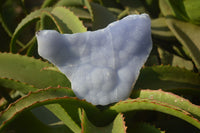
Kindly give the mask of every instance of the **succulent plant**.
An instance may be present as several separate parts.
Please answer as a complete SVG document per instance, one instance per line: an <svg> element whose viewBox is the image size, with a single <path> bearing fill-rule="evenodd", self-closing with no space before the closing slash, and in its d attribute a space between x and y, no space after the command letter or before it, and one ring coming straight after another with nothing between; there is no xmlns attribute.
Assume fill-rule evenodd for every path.
<svg viewBox="0 0 200 133"><path fill-rule="evenodd" d="M7 0L0 2L0 20L3 30L0 28L1 51L0 58L0 132L5 133L13 132L20 133L33 133L37 132L52 133L69 133L73 132L78 133L117 133L134 132L138 133L187 132L200 132L200 84L199 39L199 24L191 21L186 21L180 18L181 14L178 10L180 6L166 0L155 1L147 0L89 0L45 0L42 5L33 3L29 5L37 5L31 7L27 5L26 1ZM69 76L77 71L63 69L62 66L66 67L69 60L81 67L80 60L75 59L71 54L67 53L65 56L71 56L67 62L61 58L53 59L46 58L51 62L49 62L39 56L39 54L45 58L47 57L36 50L44 43L36 42L45 40L37 38L46 32L50 40L55 38L56 34L60 39L53 40L58 44L63 40L73 37L85 39L86 33L91 39L93 35L104 37L103 39L90 40L85 46L91 46L93 44L100 44L99 40L110 39L113 44L107 46L105 52L99 53L101 59L114 57L113 52L121 52L117 50L108 52L111 47L117 45L125 47L126 46L121 44L127 44L128 52L121 54L125 56L129 51L138 53L131 54L132 59L116 60L122 62L127 62L136 57L136 55L143 54L142 59L133 64L133 69L128 68L129 73L122 73L124 79L130 80L131 84L134 83L134 86L126 85L130 94L120 89L125 96L116 100L100 102L82 97L74 91L73 78ZM143 30L138 30L138 35L132 38L132 42L142 42L147 47L134 51L135 46L142 46L137 43L133 47L125 42L129 37L124 35L122 30L116 32L108 28L113 26L115 30L124 26L126 32L135 33L134 28L130 28L130 25L136 25ZM79 51L78 43L74 43L65 43L65 45L70 46L66 48L73 48L69 45L76 45L74 51L71 49L67 52L75 52ZM149 13L151 20L152 50L150 53L151 45L151 41L149 19L147 15L138 15L138 13ZM141 16L148 19L148 25L143 25L146 21L134 22L135 17L138 21ZM104 73L100 71L99 78L95 75L90 81L99 80ZM100 35L100 32L106 33L109 31L117 36ZM95 68L100 65L106 66L101 60L95 64ZM173 10L177 14L172 17L166 15ZM98 86L97 92L101 91L104 85L103 83ZM126 17L131 18L132 23L125 23ZM123 41L123 43L113 43L118 40ZM35 32L40 30L36 39ZM107 97L110 93L102 93ZM133 76L131 72L139 73ZM51 37L50 38L50 33L55 34ZM93 54L99 54L97 50ZM49 44L55 45L51 41ZM89 85L89 90L93 88ZM98 50L102 49L99 45ZM81 81L80 85L85 83ZM126 63L121 66L125 67ZM6 51L9 47L10 51ZM115 90L114 86L111 90ZM97 98L93 95L90 96Z"/></svg>

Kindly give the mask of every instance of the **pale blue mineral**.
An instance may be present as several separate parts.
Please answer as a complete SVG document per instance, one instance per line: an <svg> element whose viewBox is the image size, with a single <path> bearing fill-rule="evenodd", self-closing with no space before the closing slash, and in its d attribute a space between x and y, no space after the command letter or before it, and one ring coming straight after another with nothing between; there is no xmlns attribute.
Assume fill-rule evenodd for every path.
<svg viewBox="0 0 200 133"><path fill-rule="evenodd" d="M39 55L48 60L56 66L57 66L62 73L64 73L71 82L72 88L77 97L81 99L85 99L95 105L105 105L127 99L130 94L139 74L141 68L146 61L149 55L152 48L151 31L151 22L149 16L146 14L142 14L140 15L130 15L126 17L121 20L109 24L106 28L95 31L90 31L82 33L68 34L60 34L54 30L44 30L37 32L38 49Z"/></svg>

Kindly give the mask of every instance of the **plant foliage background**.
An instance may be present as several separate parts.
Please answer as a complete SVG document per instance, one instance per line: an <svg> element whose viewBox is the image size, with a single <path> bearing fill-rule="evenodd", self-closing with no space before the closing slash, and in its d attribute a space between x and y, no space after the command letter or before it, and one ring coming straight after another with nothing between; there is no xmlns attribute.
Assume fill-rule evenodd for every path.
<svg viewBox="0 0 200 133"><path fill-rule="evenodd" d="M0 88L0 132L7 133L39 132L52 133L68 133L73 132L92 133L96 132L119 133L131 132L140 133L157 133L200 132L200 46L200 0L96 0L0 0L0 7ZM70 81L51 64L40 58L37 52L37 44L35 36L35 32L43 29L55 29L62 33L71 33L84 32L88 30L95 30L103 28L112 22L120 19L127 15L132 14L144 13L145 12L151 16L152 22L152 29L153 49L149 58L142 70L131 95L129 99L106 106L95 106L83 100L77 99L70 88Z"/></svg>

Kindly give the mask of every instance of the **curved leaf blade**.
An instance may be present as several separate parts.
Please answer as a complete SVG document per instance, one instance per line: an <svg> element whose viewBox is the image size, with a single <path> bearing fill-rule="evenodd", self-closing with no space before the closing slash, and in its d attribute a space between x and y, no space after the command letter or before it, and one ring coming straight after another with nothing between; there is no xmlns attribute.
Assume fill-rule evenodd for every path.
<svg viewBox="0 0 200 133"><path fill-rule="evenodd" d="M160 8L164 16L174 16L179 19L187 21L189 21L189 18L185 10L185 8L182 0L177 0L176 2L172 0L160 0L159 3Z"/></svg>
<svg viewBox="0 0 200 133"><path fill-rule="evenodd" d="M74 94L70 89L66 88L48 88L50 89L41 90L34 92L28 94L27 96L23 97L15 102L15 103L10 104L8 108L2 112L0 114L0 131L8 124L24 111L30 110L31 109L37 106L39 106L43 105L43 102L47 102L57 98L62 97L68 97L66 96L73 97L74 95Z"/></svg>
<svg viewBox="0 0 200 133"><path fill-rule="evenodd" d="M200 22L200 13L198 11L200 8L200 1L198 0L194 0L190 1L192 0L186 0L188 1L183 1L184 5L185 5L185 9L188 15L188 17L189 17L191 22L195 24L198 24L199 26Z"/></svg>
<svg viewBox="0 0 200 133"><path fill-rule="evenodd" d="M70 108L71 111L71 107L76 109L81 108L85 109L89 115L89 117L98 120L104 120L108 116L103 116L101 112L94 106L92 104L85 102L87 101L76 99L78 98L74 97L74 93L70 89L61 87L59 88L52 88L39 90L35 92L30 93L26 96L18 100L14 103L9 106L5 111L1 112L0 117L0 131L2 131L8 124L21 115L25 112L30 110L36 107L44 105L54 113L59 118L73 131L81 131L79 128L80 124L79 126L74 120L72 115L68 116L70 112L65 108ZM80 115L75 112L74 116L75 115Z"/></svg>
<svg viewBox="0 0 200 133"><path fill-rule="evenodd" d="M186 121L192 125L200 129L200 122L189 113L187 111L183 110L182 109L172 105L165 103L154 100L148 99L130 99L125 101L119 102L116 104L112 106L107 110L106 111L107 113L111 113L115 112L116 114L118 113L122 113L130 111L141 110L151 110L160 112L168 114L179 118Z"/></svg>
<svg viewBox="0 0 200 133"><path fill-rule="evenodd" d="M60 6L73 7L80 7L78 6L82 7L80 6L85 7L88 9L88 10L92 18L93 18L93 14L90 4L88 0L72 0L74 1L70 0L60 0L56 5L56 6Z"/></svg>
<svg viewBox="0 0 200 133"><path fill-rule="evenodd" d="M19 91L23 93L23 94L27 94L28 92L37 90L38 89L33 86L19 81L11 79L4 78L0 78L0 86L5 88L14 89Z"/></svg>
<svg viewBox="0 0 200 133"><path fill-rule="evenodd" d="M45 12L42 13L41 22L41 29L54 29L54 27L56 27L60 33L72 33L72 32L63 22L63 21L58 18L50 12L43 11ZM51 19L53 23L53 25L51 24L50 26L49 23L45 23L49 21L49 19Z"/></svg>
<svg viewBox="0 0 200 133"><path fill-rule="evenodd" d="M120 113L117 115L113 122L108 125L109 126L101 127L97 127L91 123L88 119L86 114L84 110L82 112L81 119L82 133L95 133L93 132L98 133L126 133L126 128L124 119L122 114Z"/></svg>
<svg viewBox="0 0 200 133"><path fill-rule="evenodd" d="M152 35L156 38L167 40L176 40L175 36L173 34L168 27L165 21L165 18L156 18L158 19L153 19L151 22Z"/></svg>
<svg viewBox="0 0 200 133"><path fill-rule="evenodd" d="M124 1L119 1L123 6L125 9L128 9L130 15L131 14L144 13L145 11L146 10L142 1L138 0L132 1L134 0L122 0Z"/></svg>
<svg viewBox="0 0 200 133"><path fill-rule="evenodd" d="M170 29L174 34L176 37L189 52L189 53L191 57L195 63L198 69L200 70L200 38L199 40L200 32L200 26L199 26L185 22L172 18L168 18L167 17L166 22Z"/></svg>
<svg viewBox="0 0 200 133"><path fill-rule="evenodd" d="M181 88L200 88L200 75L197 73L192 72L183 68L168 66L153 66L151 67L145 67L142 69L141 70L139 77L135 85L134 89L142 88L143 89L158 89L162 88L163 90Z"/></svg>
<svg viewBox="0 0 200 133"><path fill-rule="evenodd" d="M51 13L57 17L57 19L61 20L57 22L59 22L58 24L62 21L72 32L73 33L86 32L87 30L84 26L83 24L75 14L68 9L64 7L55 7L52 11Z"/></svg>
<svg viewBox="0 0 200 133"><path fill-rule="evenodd" d="M92 18L90 14L86 9L77 7L69 7L69 10L73 12L78 18L82 19L91 20Z"/></svg>
<svg viewBox="0 0 200 133"><path fill-rule="evenodd" d="M68 9L64 7L55 7L51 12L47 11L43 11L42 13L43 13L42 17L41 22L42 29L51 29L50 27L52 27L53 30L53 26L49 26L49 27L45 27L49 22L48 21L50 20L45 20L50 18L51 20L52 20L59 31L59 32L63 34L64 33L73 33L86 32L87 30L84 26L82 22L79 19L73 12ZM45 16L48 16L49 18L45 18Z"/></svg>
<svg viewBox="0 0 200 133"><path fill-rule="evenodd" d="M78 132L77 133L81 132L80 126L78 124L65 109L66 108L61 107L63 106L59 104L52 104L44 106L48 109L55 115L67 126L74 132ZM75 111L74 113L76 113Z"/></svg>
<svg viewBox="0 0 200 133"><path fill-rule="evenodd" d="M52 12L44 11L43 11L41 15L40 25L40 29L42 30L47 29L45 30L52 29L56 29L57 31L56 27L57 29L56 24L53 20L54 20L54 16L50 13Z"/></svg>
<svg viewBox="0 0 200 133"><path fill-rule="evenodd" d="M84 4L84 2L83 4L84 0L72 0L74 1L70 0L61 0L55 5L58 6L68 6L66 7L71 6L83 6Z"/></svg>
<svg viewBox="0 0 200 133"><path fill-rule="evenodd" d="M4 53L0 53L0 63L1 61L0 70L0 77L2 78L6 78L20 81L21 82L27 83L27 84L35 86L37 88L46 88L50 86L55 87L56 87L59 85L65 87L70 87L70 83L68 79L61 73L54 71L49 70L45 70L45 68L50 67L52 67L52 65L46 62L32 58L33 57L24 56L16 54Z"/></svg>
<svg viewBox="0 0 200 133"><path fill-rule="evenodd" d="M24 28L31 23L34 22L38 21L40 19L41 11L45 11L43 10L49 11L52 9L50 8L46 8L38 10L37 10L28 15L20 22L15 30L11 39L10 48L10 52L14 53L18 52L16 46L16 42L17 38Z"/></svg>
<svg viewBox="0 0 200 133"><path fill-rule="evenodd" d="M26 133L24 132L33 133L39 132L48 133L67 133L72 133L72 131L65 126L61 125L54 126L50 126L43 123L34 116L31 112L32 111L28 111L24 113L23 112L22 116L17 117L4 131L3 129L3 133L8 133L14 131L17 133Z"/></svg>
<svg viewBox="0 0 200 133"><path fill-rule="evenodd" d="M98 4L94 3L90 2L92 3L90 3L93 15L93 30L95 30L100 29L105 27L109 24L117 19L115 15L114 17L114 14L113 14L106 8Z"/></svg>
<svg viewBox="0 0 200 133"><path fill-rule="evenodd" d="M44 8L52 6L58 2L58 0L45 0L42 5L41 8Z"/></svg>
<svg viewBox="0 0 200 133"><path fill-rule="evenodd" d="M200 120L200 106L195 105L190 102L190 101L179 96L172 93L161 91L163 90L140 90L137 92L136 90L135 95L134 97L134 90L133 93L132 92L134 98L135 97L143 99L149 99L154 100L165 103L178 107L192 114L192 115ZM137 96L137 93L139 93L139 96Z"/></svg>

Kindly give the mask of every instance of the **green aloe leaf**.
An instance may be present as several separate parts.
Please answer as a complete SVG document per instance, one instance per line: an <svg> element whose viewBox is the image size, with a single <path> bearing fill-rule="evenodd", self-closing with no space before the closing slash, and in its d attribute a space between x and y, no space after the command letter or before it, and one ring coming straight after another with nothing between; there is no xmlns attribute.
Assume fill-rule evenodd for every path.
<svg viewBox="0 0 200 133"><path fill-rule="evenodd" d="M80 132L85 133L95 133L93 132L98 133L126 133L126 128L124 119L122 114L120 113L117 115L113 122L108 125L109 126L101 127L97 127L91 123L88 119L86 114L84 110L82 112L81 119L82 131Z"/></svg>
<svg viewBox="0 0 200 133"><path fill-rule="evenodd" d="M76 110L74 110L72 107L71 109L69 105L68 108L70 108L70 110L65 110L61 104L51 104L49 105L44 106L48 109L55 115L67 126L74 132L81 132L80 123L73 119L73 116L78 114L75 113L77 113ZM73 115L71 114L70 113L71 110L75 111L73 113L72 111Z"/></svg>
<svg viewBox="0 0 200 133"><path fill-rule="evenodd" d="M186 9L187 14L189 17L191 22L193 22L195 24L200 24L200 11L199 13L200 7L200 1L198 0L185 0L184 2L183 0L185 7L185 11Z"/></svg>
<svg viewBox="0 0 200 133"><path fill-rule="evenodd" d="M30 39L28 43L25 43L27 44L23 46L19 51L20 53L24 51L26 49L28 49L26 53L27 53L28 56L32 56L34 55L30 55L29 50L31 47L32 46L35 44L36 44L36 37L34 36L33 35L32 39Z"/></svg>
<svg viewBox="0 0 200 133"><path fill-rule="evenodd" d="M22 113L22 115L18 117L10 123L6 129L4 129L3 133L8 133L14 131L17 133L26 133L24 132L31 133L41 132L44 133L67 133L72 133L72 131L68 128L65 126L61 124L59 125L60 124L53 126L49 126L43 123L35 117L31 111L27 111L27 112Z"/></svg>
<svg viewBox="0 0 200 133"><path fill-rule="evenodd" d="M67 27L68 26L64 24L63 21L62 21L50 12L43 11L45 12L42 13L41 20L41 29L46 29L44 30L49 29L55 29L59 31L61 33L72 33L72 31Z"/></svg>
<svg viewBox="0 0 200 133"><path fill-rule="evenodd" d="M42 5L41 8L44 8L52 6L58 2L58 0L45 0Z"/></svg>
<svg viewBox="0 0 200 133"><path fill-rule="evenodd" d="M178 46L179 47L174 47L176 46L168 42L169 43L168 47L179 48L181 49L178 49L180 50L176 49L177 51L176 52L172 51L169 52L164 49L158 48L158 51L160 59L162 65L170 65L175 67L177 66L181 68L186 68L188 70L195 70L194 65L192 61L193 60L191 60L184 55L184 52L183 54L180 52L184 50L181 50L182 48Z"/></svg>
<svg viewBox="0 0 200 133"><path fill-rule="evenodd" d="M164 17L160 17L162 18L153 19L151 22L152 35L157 38L167 40L173 40L177 39L175 37L168 27L165 21L165 18Z"/></svg>
<svg viewBox="0 0 200 133"><path fill-rule="evenodd" d="M44 105L46 102L46 104L50 102L50 103L54 103L53 99L55 99L61 97L65 97L70 96L68 97L74 96L74 94L70 89L66 88L48 88L50 89L40 90L36 92L29 93L27 96L23 97L15 102L11 104L10 105L7 109L1 112L0 117L0 131L18 116L24 112L38 106Z"/></svg>
<svg viewBox="0 0 200 133"><path fill-rule="evenodd" d="M53 104L44 106L46 107L55 115L61 120L65 123L64 124L68 126L72 131L77 132L81 131L81 127L80 114L80 109L84 109L86 112L89 119L94 124L98 126L105 126L109 124L114 119L115 115L116 114L108 114L101 111L93 105L89 103L84 100L80 100L77 98L67 98L56 102L59 104Z"/></svg>
<svg viewBox="0 0 200 133"><path fill-rule="evenodd" d="M172 16L173 14L173 12L170 6L170 2L169 4L168 0L159 0L159 6L161 11L164 16Z"/></svg>
<svg viewBox="0 0 200 133"><path fill-rule="evenodd" d="M164 49L158 47L157 49L159 57L160 57L160 61L162 65L171 65L172 63L172 62L174 55L170 53ZM169 46L170 48L170 45Z"/></svg>
<svg viewBox="0 0 200 133"><path fill-rule="evenodd" d="M190 113L180 108L167 103L161 102L156 100L148 99L143 99L140 98L136 99L130 99L123 101L119 102L116 104L108 108L110 109L106 110L107 113L111 113L115 112L116 114L118 113L122 113L131 111L144 110L151 110L160 112L174 116L179 118L185 121L186 121L195 127L199 129L200 129L200 121L192 116Z"/></svg>
<svg viewBox="0 0 200 133"><path fill-rule="evenodd" d="M60 6L73 7L85 7L83 6L87 7L88 10L91 16L93 16L92 10L88 0L72 0L74 1L70 0L60 0L56 5L56 6Z"/></svg>
<svg viewBox="0 0 200 133"><path fill-rule="evenodd" d="M69 7L69 10L73 12L78 18L82 19L86 19L91 20L92 18L90 14L87 9L82 8L78 7Z"/></svg>
<svg viewBox="0 0 200 133"><path fill-rule="evenodd" d="M51 29L56 26L60 33L73 33L86 32L87 30L84 26L83 24L75 14L68 9L64 7L55 7L51 12L47 11L43 11L42 20L41 18L41 23L42 29ZM53 22L55 26L51 25L48 25L51 23L48 21L52 21ZM49 20L50 19L52 20Z"/></svg>
<svg viewBox="0 0 200 133"><path fill-rule="evenodd" d="M84 0L84 6L86 6L92 18L93 21L93 16L94 16L92 7L90 3L91 3L90 0Z"/></svg>
<svg viewBox="0 0 200 133"><path fill-rule="evenodd" d="M172 65L173 66L177 66L182 68L186 68L188 70L193 70L194 69L194 65L193 65L192 61L189 61L182 58L178 56L174 55L173 54Z"/></svg>
<svg viewBox="0 0 200 133"><path fill-rule="evenodd" d="M117 19L121 19L129 14L129 9L127 7L126 9L122 11L122 10L117 9L113 9L113 12L117 14ZM112 11L112 7L111 9L108 10Z"/></svg>
<svg viewBox="0 0 200 133"><path fill-rule="evenodd" d="M184 4L182 0L175 0L177 1L169 0L160 0L159 2L160 8L162 12L164 15L165 16L174 16L179 19L187 21L189 21L189 18L186 12Z"/></svg>
<svg viewBox="0 0 200 133"><path fill-rule="evenodd" d="M74 1L70 0L61 0L55 5L58 6L83 6L84 5L84 1L86 0L72 0Z"/></svg>
<svg viewBox="0 0 200 133"><path fill-rule="evenodd" d="M200 38L199 39L200 31L200 26L199 26L185 22L172 18L167 18L166 21L170 29L174 34L178 40L179 40L189 53L191 57L195 63L198 69L200 70Z"/></svg>
<svg viewBox="0 0 200 133"><path fill-rule="evenodd" d="M163 14L168 17L170 16L174 16L179 19L182 20L190 22L196 24L200 24L200 15L199 11L200 7L200 1L198 0L175 0L177 1L171 0L160 0L160 8Z"/></svg>
<svg viewBox="0 0 200 133"><path fill-rule="evenodd" d="M32 38L36 40L32 40L34 41L30 44L28 49L27 50L26 55L30 57L40 58L39 54L38 56L37 47L37 42L35 36L34 38Z"/></svg>
<svg viewBox="0 0 200 133"><path fill-rule="evenodd" d="M79 114L77 111L73 112L69 112L74 110L76 109L83 108L89 116L89 118L96 119L96 121L101 120L99 121L104 123L105 125L104 121L107 116L103 116L97 108L91 104L86 102L87 101L76 99L78 98L74 97L73 98L74 94L72 90L65 88L61 87L59 88L54 88L44 89L34 92L30 93L26 96L18 100L14 103L9 106L5 111L1 112L0 116L0 131L7 126L11 122L16 118L20 116L25 112L30 110L36 107L44 105L51 111L59 118L74 132L78 131L78 132L82 130L78 127L82 126L74 120L74 116L71 114L77 115L80 122Z"/></svg>
<svg viewBox="0 0 200 133"><path fill-rule="evenodd" d="M56 30L59 29L61 28L56 26L58 25L54 24L58 22L55 20L55 16L54 16L50 13L52 12L44 11L41 13L40 28L42 30L46 29L44 30L52 29L50 30L54 29ZM64 29L67 27L62 28ZM68 31L70 31L69 28ZM56 21L53 21L54 20Z"/></svg>
<svg viewBox="0 0 200 133"><path fill-rule="evenodd" d="M61 20L57 22L59 23L57 24L60 24L60 21L62 21L72 32L73 33L86 32L87 30L83 25L83 23L79 20L77 16L75 16L75 14L68 9L64 7L55 7L52 11L51 13L57 17L57 19ZM62 28L62 25L61 26Z"/></svg>
<svg viewBox="0 0 200 133"><path fill-rule="evenodd" d="M89 19L91 19L92 13L90 5L88 1L89 0L72 0L74 1L70 0L61 0L57 2L56 5L57 6L63 6L69 8L73 13L74 11L74 14L80 18ZM83 9L86 7L88 9Z"/></svg>
<svg viewBox="0 0 200 133"><path fill-rule="evenodd" d="M98 4L92 2L90 3L93 15L93 30L95 30L100 29L105 27L109 24L117 19L115 15L111 13L108 9Z"/></svg>
<svg viewBox="0 0 200 133"><path fill-rule="evenodd" d="M124 114L119 113L116 117L112 124L109 126L112 126L112 133L126 133L127 126L126 128L125 121L123 115Z"/></svg>
<svg viewBox="0 0 200 133"><path fill-rule="evenodd" d="M138 0L133 0L135 1L131 0L120 0L120 2L124 7L124 8L128 9L130 13L128 14L142 13L146 12L145 11L144 5L143 5L142 1Z"/></svg>
<svg viewBox="0 0 200 133"><path fill-rule="evenodd" d="M40 18L41 12L45 10L48 11L52 10L50 9L52 8L45 8L43 9L37 10L33 12L28 15L20 22L15 30L15 32L14 32L12 37L11 40L10 46L10 50L12 53L16 53L17 51L16 44L16 40L19 35L27 25L31 24L30 23L38 21Z"/></svg>
<svg viewBox="0 0 200 133"><path fill-rule="evenodd" d="M143 89L160 89L160 88L164 90L170 89L183 88L193 88L195 89L200 88L200 75L197 73L192 72L183 68L168 66L164 66L160 65L162 66L156 66L146 67L142 68L138 79L135 85L134 89L142 88Z"/></svg>
<svg viewBox="0 0 200 133"><path fill-rule="evenodd" d="M161 90L140 90L132 93L134 98L148 99L154 100L165 103L178 107L188 112L194 116L194 117L199 119L200 121L200 106L195 105L193 104L188 100L174 94L173 93L165 92Z"/></svg>
<svg viewBox="0 0 200 133"><path fill-rule="evenodd" d="M49 70L45 70L45 68L49 67L53 67L52 65L46 62L32 58L33 57L24 56L16 54L4 53L0 53L0 63L1 61L0 70L0 77L3 78L11 79L19 81L23 83L27 83L27 84L35 86L37 88L45 88L50 86L55 87L56 87L59 85L65 87L70 87L70 83L68 79L61 73L54 71Z"/></svg>
<svg viewBox="0 0 200 133"><path fill-rule="evenodd" d="M33 86L19 81L11 79L4 78L0 78L0 86L5 88L14 89L19 91L23 93L23 94L27 94L28 92L37 90L38 89Z"/></svg>

